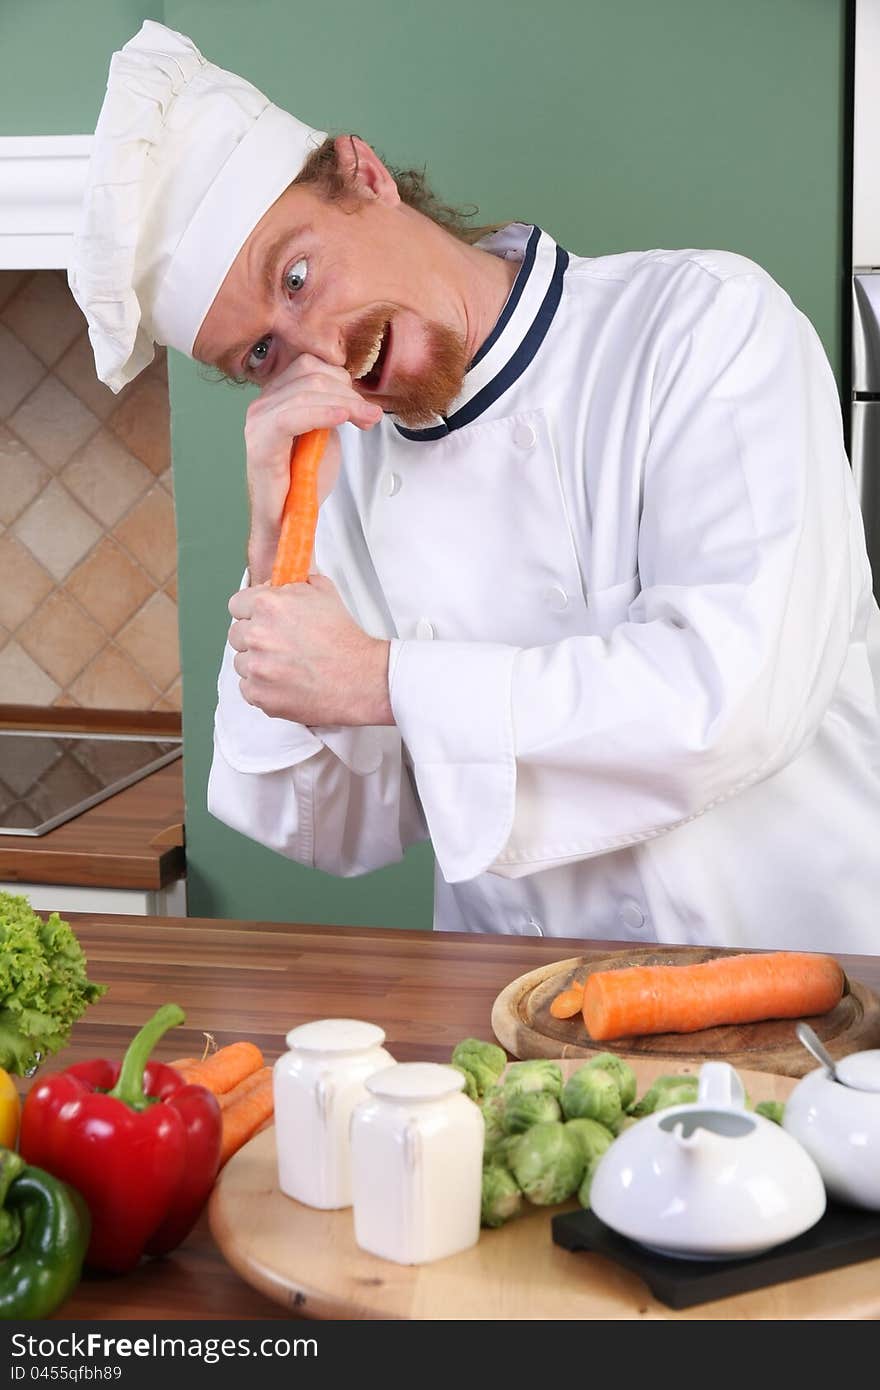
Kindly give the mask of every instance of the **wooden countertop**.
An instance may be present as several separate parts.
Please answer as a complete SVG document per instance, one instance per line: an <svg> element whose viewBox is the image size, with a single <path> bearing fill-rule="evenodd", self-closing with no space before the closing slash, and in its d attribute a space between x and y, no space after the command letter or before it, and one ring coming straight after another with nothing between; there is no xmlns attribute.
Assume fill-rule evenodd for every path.
<svg viewBox="0 0 880 1390"><path fill-rule="evenodd" d="M491 1037L490 1012L493 999L510 980L543 964L585 952L584 941L204 920L68 916L88 956L91 977L111 987L75 1028L70 1046L44 1068L50 1072L91 1056L120 1056L135 1030L164 1002L178 1002L187 1013L187 1024L164 1039L155 1055L165 1060L199 1051L202 1031L210 1031L220 1044L247 1037L260 1045L269 1062L285 1051L285 1032L304 1021L327 1016L360 1017L377 1023L386 1030L388 1048L398 1060L448 1060L453 1045L465 1036ZM146 1261L130 1275L114 1279L87 1276L55 1316L64 1319L284 1318L288 1313L244 1283L223 1260L203 1219L179 1250L160 1260ZM839 957L846 971L880 991L880 957ZM594 942L597 952L620 948L620 942Z"/></svg>
<svg viewBox="0 0 880 1390"><path fill-rule="evenodd" d="M0 836L0 881L79 885L157 891L186 873L182 835L173 831L184 822L183 766L180 758L43 836Z"/></svg>

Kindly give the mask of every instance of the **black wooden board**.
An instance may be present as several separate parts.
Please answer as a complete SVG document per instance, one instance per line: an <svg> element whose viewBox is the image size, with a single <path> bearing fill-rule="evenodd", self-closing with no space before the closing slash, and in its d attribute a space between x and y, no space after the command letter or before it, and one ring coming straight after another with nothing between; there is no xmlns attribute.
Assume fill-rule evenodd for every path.
<svg viewBox="0 0 880 1390"><path fill-rule="evenodd" d="M813 1228L796 1238L760 1255L734 1260L686 1260L657 1254L612 1231L591 1212L582 1210L552 1217L553 1242L572 1251L584 1250L604 1255L641 1277L657 1300L677 1310L880 1257L880 1212L869 1212L830 1203L824 1215Z"/></svg>

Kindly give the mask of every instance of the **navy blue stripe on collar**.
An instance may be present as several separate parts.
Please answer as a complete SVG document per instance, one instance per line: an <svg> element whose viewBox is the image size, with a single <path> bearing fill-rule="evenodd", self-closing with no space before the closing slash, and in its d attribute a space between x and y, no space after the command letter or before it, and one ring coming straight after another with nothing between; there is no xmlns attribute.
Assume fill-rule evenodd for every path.
<svg viewBox="0 0 880 1390"><path fill-rule="evenodd" d="M541 232L540 227L535 226L529 237L519 272L506 302L493 330L472 359L469 370L476 366L493 346L508 323L521 297L534 263Z"/></svg>
<svg viewBox="0 0 880 1390"><path fill-rule="evenodd" d="M551 281L534 321L516 351L498 374L469 401L440 425L420 430L406 428L395 422L395 427L402 437L415 441L430 441L445 437L449 433L472 422L508 389L524 372L537 352L550 326L562 295L563 279L569 260L568 252L557 246L555 266Z"/></svg>

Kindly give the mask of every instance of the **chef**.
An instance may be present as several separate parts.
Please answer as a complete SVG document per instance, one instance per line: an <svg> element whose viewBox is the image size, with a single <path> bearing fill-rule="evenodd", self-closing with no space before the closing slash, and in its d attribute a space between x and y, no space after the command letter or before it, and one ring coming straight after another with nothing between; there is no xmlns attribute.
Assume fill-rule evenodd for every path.
<svg viewBox="0 0 880 1390"><path fill-rule="evenodd" d="M208 63L188 39L150 21L112 61L70 279L88 319L99 375L118 391L163 342L259 387L244 430L252 516L247 575L228 605L233 619L220 673L209 809L228 825L303 864L348 877L399 861L410 844L429 838L436 858L435 925L442 930L872 953L879 950L880 854L880 628L833 376L813 327L758 265L725 251L657 250L587 258L568 253L541 227L514 222L476 241L410 177L397 178L358 137L326 138L273 105L245 81ZM311 581L274 589L268 584L287 484L291 438L330 426Z"/></svg>

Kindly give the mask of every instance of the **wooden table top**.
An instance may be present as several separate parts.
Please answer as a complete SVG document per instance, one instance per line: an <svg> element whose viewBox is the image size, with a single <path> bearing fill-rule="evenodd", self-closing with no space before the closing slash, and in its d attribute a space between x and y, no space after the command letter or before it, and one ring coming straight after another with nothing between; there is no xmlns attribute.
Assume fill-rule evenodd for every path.
<svg viewBox="0 0 880 1390"><path fill-rule="evenodd" d="M77 885L156 891L186 873L182 832L174 833L184 820L183 763L178 759L42 836L0 836L0 881Z"/></svg>
<svg viewBox="0 0 880 1390"><path fill-rule="evenodd" d="M108 992L75 1027L70 1046L45 1066L48 1072L93 1056L120 1057L135 1030L164 1002L177 1002L187 1013L187 1023L164 1039L154 1055L165 1060L199 1051L202 1031L210 1031L220 1045L245 1037L259 1044L270 1063L285 1050L286 1031L300 1023L327 1016L360 1017L384 1027L390 1052L399 1060L447 1061L454 1044L466 1035L491 1039L490 1014L493 999L510 980L549 961L586 952L584 941L188 919L68 915L88 957L91 978L109 985ZM203 1219L181 1248L161 1260L147 1261L131 1274L117 1279L88 1276L55 1316L62 1319L285 1318L287 1312L242 1281L220 1255ZM839 957L848 973L880 991L880 957ZM612 942L593 942L597 952L625 946Z"/></svg>

